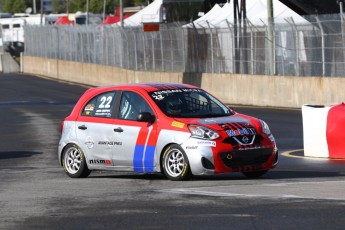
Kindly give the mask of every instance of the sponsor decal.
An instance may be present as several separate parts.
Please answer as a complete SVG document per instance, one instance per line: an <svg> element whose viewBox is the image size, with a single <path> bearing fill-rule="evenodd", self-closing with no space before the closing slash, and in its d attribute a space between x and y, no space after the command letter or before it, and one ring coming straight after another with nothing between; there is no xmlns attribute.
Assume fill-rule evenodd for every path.
<svg viewBox="0 0 345 230"><path fill-rule="evenodd" d="M94 104L89 104L85 107L85 111L93 111L94 109Z"/></svg>
<svg viewBox="0 0 345 230"><path fill-rule="evenodd" d="M90 149L94 147L94 141L93 140L89 135L86 139L85 143L88 148Z"/></svg>
<svg viewBox="0 0 345 230"><path fill-rule="evenodd" d="M166 96L166 95L175 93L190 92L202 92L202 90L198 89L191 89L185 88L183 89L169 89L153 92L151 95L154 99L159 101L164 99Z"/></svg>
<svg viewBox="0 0 345 230"><path fill-rule="evenodd" d="M135 172L154 172L154 167L155 163L154 161L156 148L157 136L155 133L151 133L152 129L153 128L148 128L150 129L141 129L135 145L133 160L133 168Z"/></svg>
<svg viewBox="0 0 345 230"><path fill-rule="evenodd" d="M188 150L195 150L199 147L197 146L186 146L185 149Z"/></svg>
<svg viewBox="0 0 345 230"><path fill-rule="evenodd" d="M231 137L237 136L250 135L256 135L256 132L254 128L240 128L242 129L232 130L226 130L226 133Z"/></svg>
<svg viewBox="0 0 345 230"><path fill-rule="evenodd" d="M111 110L109 109L97 109L95 115L96 116L103 116L110 117L111 115Z"/></svg>
<svg viewBox="0 0 345 230"><path fill-rule="evenodd" d="M216 147L216 142L214 141L198 141L197 144L201 146L207 146Z"/></svg>
<svg viewBox="0 0 345 230"><path fill-rule="evenodd" d="M98 144L101 145L117 145L121 146L122 144L122 142L110 141L99 141Z"/></svg>
<svg viewBox="0 0 345 230"><path fill-rule="evenodd" d="M181 128L183 128L185 124L180 122L174 121L173 121L171 125L174 127Z"/></svg>
<svg viewBox="0 0 345 230"><path fill-rule="evenodd" d="M94 160L89 160L89 163L92 164L102 164L111 165L111 160L107 160L93 159Z"/></svg>
<svg viewBox="0 0 345 230"><path fill-rule="evenodd" d="M218 124L235 123L245 123L249 124L249 121L247 119L240 117L232 116L228 116L230 117L211 118L200 119L199 122L203 124Z"/></svg>

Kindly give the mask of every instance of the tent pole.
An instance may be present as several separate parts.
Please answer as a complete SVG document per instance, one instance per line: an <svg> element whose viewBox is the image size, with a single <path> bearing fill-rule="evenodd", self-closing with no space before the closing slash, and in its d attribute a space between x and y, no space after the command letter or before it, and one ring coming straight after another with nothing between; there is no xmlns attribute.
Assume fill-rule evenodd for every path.
<svg viewBox="0 0 345 230"><path fill-rule="evenodd" d="M241 0L241 10L243 17L243 30L241 42L243 39L243 50L242 48L243 54L243 58L244 62L242 63L243 67L243 70L245 74L248 74L248 62L249 64L248 57L248 52L247 45L248 47L247 40L247 25L246 4L246 0Z"/></svg>
<svg viewBox="0 0 345 230"><path fill-rule="evenodd" d="M120 24L122 28L124 26L123 19L124 19L123 16L123 0L120 0Z"/></svg>
<svg viewBox="0 0 345 230"><path fill-rule="evenodd" d="M268 33L269 51L269 65L270 73L268 74L275 75L275 62L274 43L275 45L274 38L274 32L273 28L274 24L274 20L273 5L272 0L267 0L267 9L268 27Z"/></svg>

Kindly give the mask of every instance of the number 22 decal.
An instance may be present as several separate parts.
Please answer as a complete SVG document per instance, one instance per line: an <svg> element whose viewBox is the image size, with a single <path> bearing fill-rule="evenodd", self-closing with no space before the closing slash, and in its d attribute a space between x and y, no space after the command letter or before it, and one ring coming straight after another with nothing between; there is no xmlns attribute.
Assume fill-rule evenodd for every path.
<svg viewBox="0 0 345 230"><path fill-rule="evenodd" d="M100 109L106 108L110 108L110 104L113 98L111 97L113 96L107 96L109 97L104 96L100 99L101 103L98 108L102 108Z"/></svg>

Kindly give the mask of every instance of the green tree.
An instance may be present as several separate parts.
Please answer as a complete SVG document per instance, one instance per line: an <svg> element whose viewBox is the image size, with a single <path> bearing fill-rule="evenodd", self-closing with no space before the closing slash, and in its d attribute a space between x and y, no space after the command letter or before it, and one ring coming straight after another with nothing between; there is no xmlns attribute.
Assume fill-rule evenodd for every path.
<svg viewBox="0 0 345 230"><path fill-rule="evenodd" d="M103 13L104 1L105 0L93 0L91 1L90 2L90 7L89 5L90 12L95 13ZM113 0L106 0L105 3L105 10L106 14L113 13L114 13L114 9L115 5Z"/></svg>
<svg viewBox="0 0 345 230"><path fill-rule="evenodd" d="M84 12L86 11L86 0L68 0L69 4L69 12L75 12L79 11Z"/></svg>
<svg viewBox="0 0 345 230"><path fill-rule="evenodd" d="M0 12L4 12L3 8L5 1L6 0L0 0Z"/></svg>
<svg viewBox="0 0 345 230"><path fill-rule="evenodd" d="M14 13L24 13L27 8L28 8L28 4L27 0L16 0L14 5L13 8Z"/></svg>
<svg viewBox="0 0 345 230"><path fill-rule="evenodd" d="M4 12L13 13L12 9L13 7L14 1L12 0L5 0L3 4L3 10Z"/></svg>
<svg viewBox="0 0 345 230"><path fill-rule="evenodd" d="M57 0L52 0L52 8L54 13L61 13L66 12L66 3L65 1Z"/></svg>
<svg viewBox="0 0 345 230"><path fill-rule="evenodd" d="M12 13L24 13L27 8L32 6L31 0L6 0L4 1L3 2L3 11L14 14Z"/></svg>

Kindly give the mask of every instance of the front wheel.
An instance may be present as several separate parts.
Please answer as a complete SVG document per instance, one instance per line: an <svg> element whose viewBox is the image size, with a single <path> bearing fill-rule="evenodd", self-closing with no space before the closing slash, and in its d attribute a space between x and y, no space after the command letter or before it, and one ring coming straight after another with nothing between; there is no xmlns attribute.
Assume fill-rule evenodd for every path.
<svg viewBox="0 0 345 230"><path fill-rule="evenodd" d="M162 169L167 178L174 181L179 181L188 179L191 175L190 167L188 159L184 151L179 145L175 144L174 144L170 146L169 146L164 153L162 159Z"/></svg>
<svg viewBox="0 0 345 230"><path fill-rule="evenodd" d="M244 175L250 178L256 178L260 177L268 172L268 170L264 170L260 171L256 171L246 172L242 172Z"/></svg>
<svg viewBox="0 0 345 230"><path fill-rule="evenodd" d="M68 144L64 150L63 152L62 163L64 169L66 173L69 177L76 178L84 178L88 176L91 172L88 168L86 164L84 154L83 152L77 145L73 144Z"/></svg>

